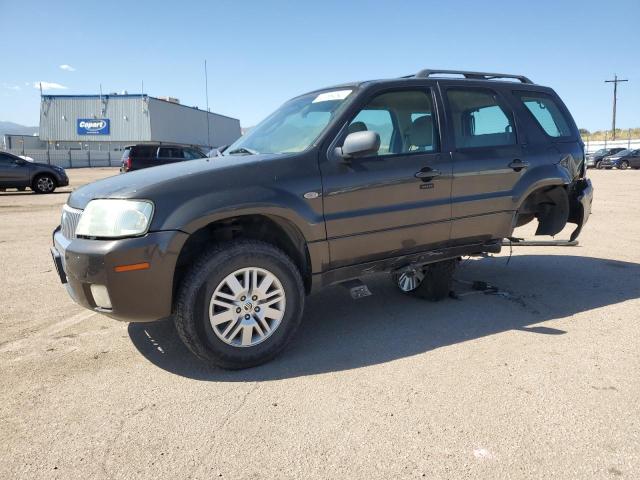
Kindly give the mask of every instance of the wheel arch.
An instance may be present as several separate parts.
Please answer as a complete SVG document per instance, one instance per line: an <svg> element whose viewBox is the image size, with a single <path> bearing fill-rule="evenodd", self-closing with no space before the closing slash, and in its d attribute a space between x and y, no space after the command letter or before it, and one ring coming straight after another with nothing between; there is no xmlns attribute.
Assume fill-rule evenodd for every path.
<svg viewBox="0 0 640 480"><path fill-rule="evenodd" d="M311 259L304 235L294 222L281 216L261 213L262 214L250 214L232 215L216 219L200 227L191 234L183 246L179 254L174 273L173 284L173 293L174 297L182 279L193 262L213 244L240 239L258 240L275 246L287 254L298 268L303 279L306 292L311 290Z"/></svg>

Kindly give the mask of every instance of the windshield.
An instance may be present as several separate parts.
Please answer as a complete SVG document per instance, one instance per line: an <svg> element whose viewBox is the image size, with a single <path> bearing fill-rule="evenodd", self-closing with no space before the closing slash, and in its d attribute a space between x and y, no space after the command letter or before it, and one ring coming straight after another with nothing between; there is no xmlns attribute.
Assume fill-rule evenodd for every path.
<svg viewBox="0 0 640 480"><path fill-rule="evenodd" d="M265 153L278 154L301 152L309 148L331 121L347 104L346 99L352 93L353 89L339 89L304 95L288 101L272 114L225 150L223 155L244 155Z"/></svg>
<svg viewBox="0 0 640 480"><path fill-rule="evenodd" d="M602 155L608 152L608 149L603 149L605 148L601 149L600 149L595 152L594 155Z"/></svg>

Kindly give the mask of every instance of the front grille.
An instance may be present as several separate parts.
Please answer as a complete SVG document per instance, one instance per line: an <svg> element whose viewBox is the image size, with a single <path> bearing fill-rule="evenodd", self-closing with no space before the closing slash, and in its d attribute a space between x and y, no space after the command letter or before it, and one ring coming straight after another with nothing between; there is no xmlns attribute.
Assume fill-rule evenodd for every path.
<svg viewBox="0 0 640 480"><path fill-rule="evenodd" d="M72 208L65 204L63 207L61 222L61 232L65 238L70 239L76 239L76 229L82 213L82 210Z"/></svg>

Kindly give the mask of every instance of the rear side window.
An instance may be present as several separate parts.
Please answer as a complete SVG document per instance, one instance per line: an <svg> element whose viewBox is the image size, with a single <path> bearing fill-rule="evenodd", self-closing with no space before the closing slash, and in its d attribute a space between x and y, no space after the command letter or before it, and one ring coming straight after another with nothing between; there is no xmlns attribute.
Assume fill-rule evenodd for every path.
<svg viewBox="0 0 640 480"><path fill-rule="evenodd" d="M447 95L454 131L456 148L468 148L491 147L516 144L515 131L511 113L499 104L495 92L486 89L468 88L452 88L447 90Z"/></svg>
<svg viewBox="0 0 640 480"><path fill-rule="evenodd" d="M151 146L138 145L133 147L129 151L129 149L125 150L125 153L129 153L131 157L136 158L150 158L155 157L155 151L157 147ZM123 156L124 158L124 153Z"/></svg>
<svg viewBox="0 0 640 480"><path fill-rule="evenodd" d="M170 147L160 147L158 153L158 158L165 158L184 159L183 153L182 149L178 148Z"/></svg>
<svg viewBox="0 0 640 480"><path fill-rule="evenodd" d="M516 91L515 93L520 99L539 125L545 132L548 135L552 137L562 137L571 136L572 134L569 124L563 113L551 96L542 93L534 92Z"/></svg>
<svg viewBox="0 0 640 480"><path fill-rule="evenodd" d="M123 160L128 159L130 154L131 150L130 148L126 148L123 152L121 159Z"/></svg>

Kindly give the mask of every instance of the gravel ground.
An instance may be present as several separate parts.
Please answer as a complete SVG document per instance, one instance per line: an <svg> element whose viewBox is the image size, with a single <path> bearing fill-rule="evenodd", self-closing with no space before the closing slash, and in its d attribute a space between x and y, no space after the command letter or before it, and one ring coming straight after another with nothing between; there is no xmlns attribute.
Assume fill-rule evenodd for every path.
<svg viewBox="0 0 640 480"><path fill-rule="evenodd" d="M640 219L634 206L640 202L640 171L590 171L596 191L593 214L576 247L514 247L510 262L508 247L497 257L466 261L457 272L459 298L432 304L399 294L386 276L373 277L368 284L374 295L354 302L341 287L330 288L308 299L304 322L292 346L274 362L252 370L229 372L203 368L180 344L171 324L126 325L82 309L69 300L55 273L47 247L70 188L116 173L115 169L69 170L72 186L50 196L27 193L0 193L0 304L0 479L178 478L306 478L460 478L504 479L640 478L640 249ZM501 290L494 296L471 291L467 282L485 280Z"/></svg>

